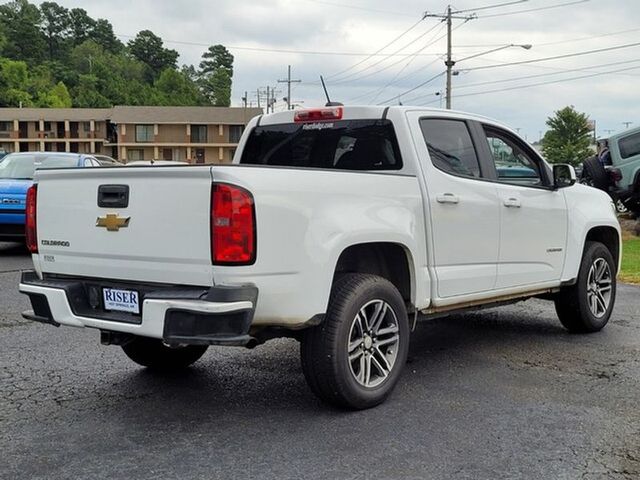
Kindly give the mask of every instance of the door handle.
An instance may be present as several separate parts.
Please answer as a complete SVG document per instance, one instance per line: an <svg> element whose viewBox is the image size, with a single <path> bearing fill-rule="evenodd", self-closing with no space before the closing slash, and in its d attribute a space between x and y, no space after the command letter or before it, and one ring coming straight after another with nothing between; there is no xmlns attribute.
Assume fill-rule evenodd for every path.
<svg viewBox="0 0 640 480"><path fill-rule="evenodd" d="M436 198L437 202L443 204L458 204L459 202L459 198L458 196L451 193L445 193L441 195L438 195Z"/></svg>
<svg viewBox="0 0 640 480"><path fill-rule="evenodd" d="M510 197L505 199L504 200L504 206L508 208L521 208L521 200L515 197Z"/></svg>

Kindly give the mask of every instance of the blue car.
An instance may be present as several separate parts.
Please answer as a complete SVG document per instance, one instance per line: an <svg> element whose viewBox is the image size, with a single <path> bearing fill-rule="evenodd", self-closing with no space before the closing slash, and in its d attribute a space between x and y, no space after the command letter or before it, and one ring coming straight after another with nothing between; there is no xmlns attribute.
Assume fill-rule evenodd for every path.
<svg viewBox="0 0 640 480"><path fill-rule="evenodd" d="M22 152L9 154L0 160L0 241L14 241L23 242L25 237L25 224L26 192L33 183L35 169L50 168L97 167L101 165L93 156L73 153L43 152Z"/></svg>

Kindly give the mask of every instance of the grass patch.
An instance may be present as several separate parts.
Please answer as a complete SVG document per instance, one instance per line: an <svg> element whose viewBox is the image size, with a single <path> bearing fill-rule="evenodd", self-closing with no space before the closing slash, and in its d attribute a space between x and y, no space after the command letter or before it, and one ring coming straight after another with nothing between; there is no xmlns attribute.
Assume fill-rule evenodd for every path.
<svg viewBox="0 0 640 480"><path fill-rule="evenodd" d="M619 278L622 282L640 284L640 237L635 237L628 235L623 235L623 250L621 272L620 270Z"/></svg>

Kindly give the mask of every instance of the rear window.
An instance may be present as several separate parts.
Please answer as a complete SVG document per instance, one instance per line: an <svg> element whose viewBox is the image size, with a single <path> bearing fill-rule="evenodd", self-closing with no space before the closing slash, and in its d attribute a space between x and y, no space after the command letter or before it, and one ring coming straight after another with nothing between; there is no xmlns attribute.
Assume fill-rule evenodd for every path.
<svg viewBox="0 0 640 480"><path fill-rule="evenodd" d="M621 157L624 159L640 154L640 132L634 134L619 140L619 146Z"/></svg>
<svg viewBox="0 0 640 480"><path fill-rule="evenodd" d="M342 169L347 170L398 170L403 167L393 126L389 120L343 120L332 122L283 124L260 126L253 129L249 136L241 157L240 163L245 164L307 168Z"/></svg>

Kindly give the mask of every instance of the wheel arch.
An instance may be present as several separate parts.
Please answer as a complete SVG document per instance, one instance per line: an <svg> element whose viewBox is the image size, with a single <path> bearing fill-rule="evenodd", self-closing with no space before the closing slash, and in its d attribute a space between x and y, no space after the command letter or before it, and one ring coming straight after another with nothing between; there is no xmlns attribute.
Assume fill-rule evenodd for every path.
<svg viewBox="0 0 640 480"><path fill-rule="evenodd" d="M413 312L415 308L415 271L413 257L409 248L401 243L384 242L372 242L353 244L343 249L339 256L334 269L332 284L340 274L349 273L363 273L377 275L389 280L399 291L405 302L408 312Z"/></svg>
<svg viewBox="0 0 640 480"><path fill-rule="evenodd" d="M621 258L621 245L619 232L614 227L608 226L596 226L589 230L585 238L585 243L583 247L583 256L587 242L591 241L600 242L609 250L613 257L617 269L616 273L619 271Z"/></svg>

